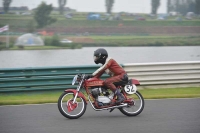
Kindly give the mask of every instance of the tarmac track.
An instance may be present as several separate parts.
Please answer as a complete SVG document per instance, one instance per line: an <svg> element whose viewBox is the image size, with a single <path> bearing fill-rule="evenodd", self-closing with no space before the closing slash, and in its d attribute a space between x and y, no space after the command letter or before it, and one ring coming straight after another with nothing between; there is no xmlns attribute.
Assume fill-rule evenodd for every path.
<svg viewBox="0 0 200 133"><path fill-rule="evenodd" d="M73 120L68 119L62 116L58 110L57 104L28 105L18 106L0 106L0 133L200 133L200 98L195 99L174 99L152 100L145 100L145 107L142 113L135 117L128 117L124 115L116 108L111 114L109 111L94 111L89 104L85 113L81 118Z"/></svg>

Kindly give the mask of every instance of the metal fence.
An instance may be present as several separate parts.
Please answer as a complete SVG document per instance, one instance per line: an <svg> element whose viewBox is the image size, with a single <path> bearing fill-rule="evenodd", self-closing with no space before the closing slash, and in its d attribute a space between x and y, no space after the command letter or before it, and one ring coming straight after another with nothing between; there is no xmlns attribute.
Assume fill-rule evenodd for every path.
<svg viewBox="0 0 200 133"><path fill-rule="evenodd" d="M126 70L130 78L134 78L138 79L143 87L150 87L154 86L155 87L159 87L164 86L162 87L171 86L175 87L178 86L200 86L200 61L190 61L188 62L172 62L152 63L143 63L125 64L123 65L125 70Z"/></svg>
<svg viewBox="0 0 200 133"><path fill-rule="evenodd" d="M73 66L71 67L54 67L34 68L25 68L5 69L0 69L0 92L13 92L20 91L18 92L27 91L39 91L57 90L61 89L63 90L69 88L75 88L75 86L72 86L71 83L72 80L74 75L78 73L83 73L87 74L90 73L90 74L98 68L98 66Z"/></svg>
<svg viewBox="0 0 200 133"><path fill-rule="evenodd" d="M91 74L100 66L92 65L90 66L80 66L62 67L58 67L28 68L22 68L4 69L0 69L0 93L7 92L12 92L35 91L44 91L59 90L63 90L69 88L74 88L77 86L72 86L71 83L72 79L75 74L80 73ZM166 87L168 85L177 85L188 86L186 85L193 86L200 86L200 61L195 61L191 62L175 62L153 63L144 63L124 64L122 65L127 72L130 78L134 78L140 81L142 87L162 86ZM102 78L106 78L105 74Z"/></svg>

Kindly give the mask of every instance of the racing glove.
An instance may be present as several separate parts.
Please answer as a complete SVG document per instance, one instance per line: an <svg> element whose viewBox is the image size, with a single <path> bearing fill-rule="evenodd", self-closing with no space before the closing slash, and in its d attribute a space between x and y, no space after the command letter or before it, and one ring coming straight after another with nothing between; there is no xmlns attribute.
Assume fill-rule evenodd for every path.
<svg viewBox="0 0 200 133"><path fill-rule="evenodd" d="M85 79L88 79L93 77L93 75L89 74L90 75L85 75Z"/></svg>

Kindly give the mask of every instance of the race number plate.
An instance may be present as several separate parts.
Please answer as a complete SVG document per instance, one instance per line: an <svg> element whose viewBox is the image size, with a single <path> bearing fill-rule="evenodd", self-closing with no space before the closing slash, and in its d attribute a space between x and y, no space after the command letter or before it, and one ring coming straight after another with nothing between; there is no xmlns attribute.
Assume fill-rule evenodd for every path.
<svg viewBox="0 0 200 133"><path fill-rule="evenodd" d="M133 84L131 85L126 85L124 88L125 92L128 94L133 94L137 91L137 87Z"/></svg>

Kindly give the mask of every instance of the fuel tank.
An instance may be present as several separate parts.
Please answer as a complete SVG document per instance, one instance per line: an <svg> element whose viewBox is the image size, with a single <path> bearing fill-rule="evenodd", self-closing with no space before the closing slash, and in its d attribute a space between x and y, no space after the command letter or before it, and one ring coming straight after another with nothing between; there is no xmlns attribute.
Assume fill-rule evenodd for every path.
<svg viewBox="0 0 200 133"><path fill-rule="evenodd" d="M103 86L103 80L96 78L91 78L85 81L85 85L88 87L99 86Z"/></svg>

